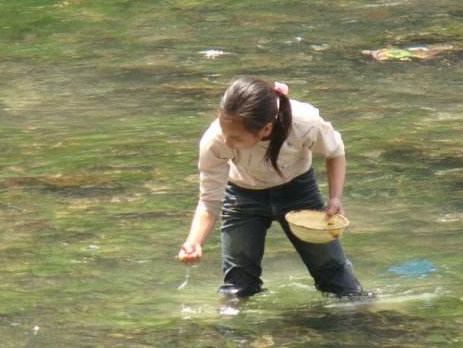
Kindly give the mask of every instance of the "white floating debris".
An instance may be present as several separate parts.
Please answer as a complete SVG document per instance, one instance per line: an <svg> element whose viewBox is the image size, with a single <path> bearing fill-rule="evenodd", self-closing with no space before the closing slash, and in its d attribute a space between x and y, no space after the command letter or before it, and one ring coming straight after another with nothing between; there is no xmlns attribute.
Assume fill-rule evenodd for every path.
<svg viewBox="0 0 463 348"><path fill-rule="evenodd" d="M219 311L220 315L231 316L235 316L239 314L240 312L241 311L237 308L232 306L226 305L224 306L222 306Z"/></svg>
<svg viewBox="0 0 463 348"><path fill-rule="evenodd" d="M33 328L33 331L34 335L37 335L40 329L41 328L37 325L36 324Z"/></svg>
<svg viewBox="0 0 463 348"><path fill-rule="evenodd" d="M458 173L462 171L463 171L463 168L450 168L452 169L439 170L435 172L435 175L440 176L444 176L450 174Z"/></svg>
<svg viewBox="0 0 463 348"><path fill-rule="evenodd" d="M182 305L181 313L188 314L195 314L200 313L200 310L192 308L193 307Z"/></svg>
<svg viewBox="0 0 463 348"><path fill-rule="evenodd" d="M285 43L289 45L301 43L304 39L303 37L297 36L299 37L294 37L293 39L285 41Z"/></svg>
<svg viewBox="0 0 463 348"><path fill-rule="evenodd" d="M216 59L216 58L226 54L229 54L222 50L210 49L206 50L205 50L198 52L201 54L207 59Z"/></svg>
<svg viewBox="0 0 463 348"><path fill-rule="evenodd" d="M190 306L186 306L183 304L182 303L181 314L183 319L191 319L195 316L197 316L203 313L204 312L202 308L200 307L194 308Z"/></svg>
<svg viewBox="0 0 463 348"><path fill-rule="evenodd" d="M110 202L113 203L119 203L121 202L121 198L116 196L114 197L112 197Z"/></svg>
<svg viewBox="0 0 463 348"><path fill-rule="evenodd" d="M439 217L436 221L442 223L451 223L461 221L463 220L463 213L448 213Z"/></svg>
<svg viewBox="0 0 463 348"><path fill-rule="evenodd" d="M330 48L330 45L326 44L313 44L309 46L315 51L319 52L327 50Z"/></svg>

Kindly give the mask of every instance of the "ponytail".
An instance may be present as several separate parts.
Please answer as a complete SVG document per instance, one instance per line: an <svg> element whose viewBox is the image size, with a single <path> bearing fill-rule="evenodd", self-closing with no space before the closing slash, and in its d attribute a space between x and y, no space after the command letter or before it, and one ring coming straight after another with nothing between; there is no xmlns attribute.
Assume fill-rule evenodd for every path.
<svg viewBox="0 0 463 348"><path fill-rule="evenodd" d="M279 167L277 162L281 148L284 142L287 138L291 127L292 121L292 117L290 101L286 94L280 93L276 90L277 97L279 98L279 108L275 119L273 123L273 129L270 138L270 143L265 155L265 159L270 162L272 166L277 172L280 176L284 176L283 175Z"/></svg>

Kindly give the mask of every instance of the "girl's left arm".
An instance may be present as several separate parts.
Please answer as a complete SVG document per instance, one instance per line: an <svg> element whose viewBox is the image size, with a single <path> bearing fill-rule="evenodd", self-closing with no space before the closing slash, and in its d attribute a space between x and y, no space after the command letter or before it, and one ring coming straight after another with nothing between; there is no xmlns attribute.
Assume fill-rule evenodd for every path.
<svg viewBox="0 0 463 348"><path fill-rule="evenodd" d="M344 185L345 181L346 171L346 163L345 156L344 155L331 158L326 158L326 164L327 172L329 188L329 200L326 208L326 212L328 216L332 216L338 213L344 214L344 211L342 203L342 198Z"/></svg>

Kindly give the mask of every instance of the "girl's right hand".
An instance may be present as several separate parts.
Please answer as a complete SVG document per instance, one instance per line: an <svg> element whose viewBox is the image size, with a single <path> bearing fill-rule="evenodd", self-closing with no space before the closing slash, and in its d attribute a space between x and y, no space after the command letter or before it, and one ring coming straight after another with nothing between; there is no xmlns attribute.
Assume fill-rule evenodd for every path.
<svg viewBox="0 0 463 348"><path fill-rule="evenodd" d="M198 243L193 243L185 242L180 249L177 258L181 261L185 263L190 264L200 261L200 260L202 256L202 248L200 244Z"/></svg>

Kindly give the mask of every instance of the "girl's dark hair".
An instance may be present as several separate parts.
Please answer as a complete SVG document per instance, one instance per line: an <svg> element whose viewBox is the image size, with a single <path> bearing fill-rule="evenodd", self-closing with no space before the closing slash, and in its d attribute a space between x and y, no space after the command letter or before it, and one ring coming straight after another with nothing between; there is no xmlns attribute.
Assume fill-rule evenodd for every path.
<svg viewBox="0 0 463 348"><path fill-rule="evenodd" d="M234 81L226 90L220 105L220 111L223 116L228 117L238 117L243 123L246 130L256 135L260 131L270 122L274 125L270 137L270 143L264 158L269 162L281 177L282 175L281 171L278 166L277 161L281 148L289 133L292 121L292 116L289 98L285 95L275 91L274 85L258 78L248 77L241 77Z"/></svg>

